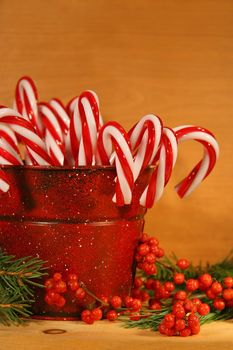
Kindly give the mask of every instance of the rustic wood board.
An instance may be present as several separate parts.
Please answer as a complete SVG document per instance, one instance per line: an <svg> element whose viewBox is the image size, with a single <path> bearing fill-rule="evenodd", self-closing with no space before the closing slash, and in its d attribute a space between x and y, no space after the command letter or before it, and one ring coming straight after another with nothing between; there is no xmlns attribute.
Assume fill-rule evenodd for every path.
<svg viewBox="0 0 233 350"><path fill-rule="evenodd" d="M93 325L87 325L80 322L68 321L33 321L27 326L23 327L0 327L0 350L50 350L54 349L65 350L113 350L118 349L139 350L143 349L150 350L164 350L168 349L187 350L216 350L214 349L228 350L233 348L233 341L232 322L218 322L203 326L200 335L186 338L161 336L156 332L134 329L125 329L118 323L111 323L107 321L98 322Z"/></svg>

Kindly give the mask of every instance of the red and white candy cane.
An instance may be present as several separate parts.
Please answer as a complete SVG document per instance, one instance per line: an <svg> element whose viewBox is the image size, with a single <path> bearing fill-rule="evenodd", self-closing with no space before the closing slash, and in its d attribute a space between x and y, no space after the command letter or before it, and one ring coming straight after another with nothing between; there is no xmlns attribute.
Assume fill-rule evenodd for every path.
<svg viewBox="0 0 233 350"><path fill-rule="evenodd" d="M117 204L118 206L122 206L126 204L130 204L132 200L132 193L134 184L133 169L133 159L131 150L129 137L125 130L124 130L122 126L115 122L108 122L101 128L99 134L97 144L98 153L101 161L101 164L106 165L110 165L110 160L113 149L115 152L115 164L117 173L116 190L116 194L113 199Z"/></svg>
<svg viewBox="0 0 233 350"><path fill-rule="evenodd" d="M152 164L155 158L157 152L160 145L162 130L162 123L159 117L152 114L150 114L143 117L128 133L130 137L131 145L134 155L135 154L133 171L134 177L134 182L142 172L147 166Z"/></svg>
<svg viewBox="0 0 233 350"><path fill-rule="evenodd" d="M43 134L43 125L39 116L37 103L38 101L38 96L37 89L33 80L29 77L22 77L18 82L16 86L15 97L15 107L18 112L25 118L29 120L33 126L34 129L41 138Z"/></svg>
<svg viewBox="0 0 233 350"><path fill-rule="evenodd" d="M40 137L36 134L30 122L25 119L18 113L12 109L0 106L0 122L5 123L14 131L16 135L25 145L27 149L29 155L34 166L35 165L52 165L50 157L46 151L44 143Z"/></svg>
<svg viewBox="0 0 233 350"><path fill-rule="evenodd" d="M6 125L0 123L0 164L5 165L23 165L23 163L20 157L20 153L19 151L17 139L12 129Z"/></svg>
<svg viewBox="0 0 233 350"><path fill-rule="evenodd" d="M69 103L67 108L69 112L70 118L70 126L68 132L67 138L68 150L68 155L69 159L67 158L69 164L72 165L78 165L78 156L80 141L82 133L82 127L79 110L78 105L78 97L74 97Z"/></svg>
<svg viewBox="0 0 233 350"><path fill-rule="evenodd" d="M63 130L61 126L61 121L59 116L53 108L48 103L42 102L38 104L39 112L45 126L45 135L44 137L47 150L52 160L54 165L58 166L62 166L64 164L65 146Z"/></svg>
<svg viewBox="0 0 233 350"><path fill-rule="evenodd" d="M140 200L140 204L147 208L151 208L155 202L157 202L161 197L164 191L166 185L170 178L172 171L177 159L177 142L175 134L172 129L165 127L164 126L163 130L161 142L161 146L157 156L158 163L155 169L152 174L151 178L148 185L141 196Z"/></svg>
<svg viewBox="0 0 233 350"><path fill-rule="evenodd" d="M16 137L13 131L6 125L0 123L0 164L3 165L22 165L23 163L20 157L17 141ZM0 173L0 192L6 192L9 190L10 184L9 186L9 181L7 176L1 168Z"/></svg>
<svg viewBox="0 0 233 350"><path fill-rule="evenodd" d="M99 110L99 102L96 94L89 90L82 93L79 97L78 102L79 115L81 120L82 130L79 148L78 155L78 165L94 165L95 163L96 146L98 134L99 130L102 125L102 119Z"/></svg>
<svg viewBox="0 0 233 350"><path fill-rule="evenodd" d="M204 154L203 158L193 169L188 176L183 179L176 187L176 191L181 198L188 196L203 180L207 177L214 167L219 154L219 147L217 142L213 134L208 130L201 127L193 126L180 126L173 129L177 137L178 143L190 140L194 140L200 143L204 146Z"/></svg>

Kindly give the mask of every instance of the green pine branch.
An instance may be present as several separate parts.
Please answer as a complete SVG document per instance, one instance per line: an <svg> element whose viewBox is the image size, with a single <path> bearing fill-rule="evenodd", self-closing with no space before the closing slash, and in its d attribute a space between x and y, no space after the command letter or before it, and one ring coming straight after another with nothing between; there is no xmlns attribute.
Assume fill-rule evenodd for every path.
<svg viewBox="0 0 233 350"><path fill-rule="evenodd" d="M22 317L29 317L31 313L30 311L30 307L34 300L33 295L33 286L43 287L38 281L45 273L44 262L36 258L28 257L17 259L13 256L7 254L0 250L0 323L6 325L15 324L20 324L23 322Z"/></svg>

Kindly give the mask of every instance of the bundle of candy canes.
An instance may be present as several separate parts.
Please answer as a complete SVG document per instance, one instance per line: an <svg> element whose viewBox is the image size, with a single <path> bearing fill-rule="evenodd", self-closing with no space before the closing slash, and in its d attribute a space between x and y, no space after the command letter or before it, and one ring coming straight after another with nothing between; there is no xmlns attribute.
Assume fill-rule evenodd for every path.
<svg viewBox="0 0 233 350"><path fill-rule="evenodd" d="M118 206L129 205L132 200L134 185L138 178L148 166L152 166L153 170L149 181L140 198L140 204L148 208L161 198L164 188L169 180L177 158L178 144L183 141L194 140L202 144L204 149L203 157L187 176L176 186L176 190L181 198L190 194L208 175L215 165L219 152L218 145L214 136L211 132L201 127L188 125L172 128L164 127L162 121L157 115L149 114L143 117L127 132L119 123L112 121L104 123L100 111L98 98L95 92L88 90L75 97L65 106L57 97L52 99L48 102L39 102L36 86L32 79L28 77L22 77L18 82L16 86L14 104L13 109L0 106L0 164L4 165L53 166L59 167L102 166L110 165L115 166L117 175L115 193L113 200ZM2 166L0 174L0 191L5 192L9 191L10 184Z"/></svg>

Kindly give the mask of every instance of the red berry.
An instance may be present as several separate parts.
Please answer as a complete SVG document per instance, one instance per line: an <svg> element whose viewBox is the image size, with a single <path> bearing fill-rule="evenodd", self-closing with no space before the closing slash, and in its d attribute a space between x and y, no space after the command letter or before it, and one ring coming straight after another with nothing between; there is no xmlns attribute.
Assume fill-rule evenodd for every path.
<svg viewBox="0 0 233 350"><path fill-rule="evenodd" d="M77 280L69 280L67 283L70 289L73 291L77 290L79 288L79 284Z"/></svg>
<svg viewBox="0 0 233 350"><path fill-rule="evenodd" d="M188 279L186 283L186 289L190 292L192 292L198 289L199 288L199 284L198 280L194 279Z"/></svg>
<svg viewBox="0 0 233 350"><path fill-rule="evenodd" d="M49 305L53 305L53 301L51 297L47 294L46 293L45 299L44 299L47 304Z"/></svg>
<svg viewBox="0 0 233 350"><path fill-rule="evenodd" d="M140 254L136 253L135 256L135 258L134 258L136 262L140 263L141 262L143 258Z"/></svg>
<svg viewBox="0 0 233 350"><path fill-rule="evenodd" d="M223 310L225 307L225 303L223 299L221 298L216 298L213 303L214 308L217 310Z"/></svg>
<svg viewBox="0 0 233 350"><path fill-rule="evenodd" d="M198 316L197 316L193 313L191 313L188 317L188 323L189 327L192 327L198 324L199 324L199 320Z"/></svg>
<svg viewBox="0 0 233 350"><path fill-rule="evenodd" d="M186 337L191 335L191 329L188 327L186 327L186 328L180 331L180 336L182 337Z"/></svg>
<svg viewBox="0 0 233 350"><path fill-rule="evenodd" d="M167 314L166 316L165 314L163 321L167 329L168 328L172 328L174 326L175 322L175 316L172 314Z"/></svg>
<svg viewBox="0 0 233 350"><path fill-rule="evenodd" d="M124 300L125 307L127 308L131 308L131 303L132 305L133 298L129 296L126 296Z"/></svg>
<svg viewBox="0 0 233 350"><path fill-rule="evenodd" d="M81 313L81 318L82 320L87 317L91 315L91 311L86 309L87 310L83 310Z"/></svg>
<svg viewBox="0 0 233 350"><path fill-rule="evenodd" d="M122 303L122 301L121 297L117 296L113 296L111 299L111 303L112 307L116 309L121 307Z"/></svg>
<svg viewBox="0 0 233 350"><path fill-rule="evenodd" d="M158 332L159 330L160 334L165 334L163 335L167 334L167 330L168 330L163 322L161 323L160 323L158 327Z"/></svg>
<svg viewBox="0 0 233 350"><path fill-rule="evenodd" d="M132 288L134 289L131 290L131 294L133 298L136 298L141 299L141 290L139 289Z"/></svg>
<svg viewBox="0 0 233 350"><path fill-rule="evenodd" d="M200 331L200 324L199 323L190 327L191 329L191 333L194 335L198 334Z"/></svg>
<svg viewBox="0 0 233 350"><path fill-rule="evenodd" d="M176 292L174 297L176 298L174 299L181 300L185 300L187 297L187 293L185 291L181 290L177 292Z"/></svg>
<svg viewBox="0 0 233 350"><path fill-rule="evenodd" d="M198 306L202 304L201 300L198 298L193 298L192 301L196 306Z"/></svg>
<svg viewBox="0 0 233 350"><path fill-rule="evenodd" d="M176 318L179 319L183 318L185 315L185 311L184 307L180 304L177 303L173 305L172 310L172 314L175 315Z"/></svg>
<svg viewBox="0 0 233 350"><path fill-rule="evenodd" d="M61 273L54 273L53 278L53 280L57 282L61 280L62 278L62 277Z"/></svg>
<svg viewBox="0 0 233 350"><path fill-rule="evenodd" d="M211 288L209 288L206 292L206 296L210 299L212 300L215 299L216 296L215 293L214 294Z"/></svg>
<svg viewBox="0 0 233 350"><path fill-rule="evenodd" d="M154 289L154 279L150 278L148 278L145 283L145 284L146 289L150 289L148 290Z"/></svg>
<svg viewBox="0 0 233 350"><path fill-rule="evenodd" d="M91 313L91 317L96 321L101 320L102 318L102 310L100 308L96 308L92 310Z"/></svg>
<svg viewBox="0 0 233 350"><path fill-rule="evenodd" d="M228 288L229 288L233 287L233 278L229 276L225 278L224 277L223 283L224 281L224 285Z"/></svg>
<svg viewBox="0 0 233 350"><path fill-rule="evenodd" d="M223 298L227 301L229 301L233 299L233 289L231 288L227 288L225 289L224 289L222 294Z"/></svg>
<svg viewBox="0 0 233 350"><path fill-rule="evenodd" d="M143 291L141 293L141 300L144 301L148 301L150 298L150 296L147 292Z"/></svg>
<svg viewBox="0 0 233 350"><path fill-rule="evenodd" d="M211 286L211 291L216 295L220 294L221 293L223 289L221 283L217 282L213 282Z"/></svg>
<svg viewBox="0 0 233 350"><path fill-rule="evenodd" d="M175 288L175 287L174 283L173 283L169 281L168 281L164 283L164 287L166 291L172 292Z"/></svg>
<svg viewBox="0 0 233 350"><path fill-rule="evenodd" d="M56 306L61 308L62 307L65 305L66 301L64 297L60 296L59 297L58 299L55 303Z"/></svg>
<svg viewBox="0 0 233 350"><path fill-rule="evenodd" d="M133 299L131 303L131 307L133 311L139 311L141 309L142 305L140 300L138 299Z"/></svg>
<svg viewBox="0 0 233 350"><path fill-rule="evenodd" d="M139 288L143 285L143 281L142 278L138 277L136 277L134 281L134 288Z"/></svg>
<svg viewBox="0 0 233 350"><path fill-rule="evenodd" d="M46 289L46 290L50 290L54 288L54 280L53 279L49 279L45 281L44 285Z"/></svg>
<svg viewBox="0 0 233 350"><path fill-rule="evenodd" d="M181 330L185 329L185 327L186 325L184 320L182 319L177 319L175 322L175 329L178 331L183 331Z"/></svg>
<svg viewBox="0 0 233 350"><path fill-rule="evenodd" d="M78 279L78 278L77 274L73 273L69 273L71 274L68 274L67 279L69 281L77 281Z"/></svg>
<svg viewBox="0 0 233 350"><path fill-rule="evenodd" d="M75 295L78 300L83 300L85 298L86 294L86 293L83 288L80 287L76 290Z"/></svg>
<svg viewBox="0 0 233 350"><path fill-rule="evenodd" d="M158 249L154 252L153 252L156 256L156 257L160 258L164 256L164 252L163 248L159 247L156 248Z"/></svg>
<svg viewBox="0 0 233 350"><path fill-rule="evenodd" d="M197 310L200 315L203 316L207 315L210 311L210 308L208 304L204 303L202 303L202 304L198 306Z"/></svg>
<svg viewBox="0 0 233 350"><path fill-rule="evenodd" d="M144 243L142 245L141 243L138 247L138 253L142 256L144 256L150 252L150 248L148 244Z"/></svg>
<svg viewBox="0 0 233 350"><path fill-rule="evenodd" d="M60 293L65 293L67 291L67 287L66 283L62 280L60 280L56 282L54 288L55 292Z"/></svg>
<svg viewBox="0 0 233 350"><path fill-rule="evenodd" d="M159 302L153 299L150 299L149 304L149 309L152 310L160 310L162 306L161 305Z"/></svg>
<svg viewBox="0 0 233 350"><path fill-rule="evenodd" d="M136 321L140 320L141 316L140 318L140 313L138 312L131 312L130 315L130 320Z"/></svg>
<svg viewBox="0 0 233 350"><path fill-rule="evenodd" d="M156 239L158 238L152 237L150 237L149 240L149 244L153 246L157 246L159 243L160 242Z"/></svg>
<svg viewBox="0 0 233 350"><path fill-rule="evenodd" d="M145 260L149 263L155 263L156 259L156 258L155 254L151 253L149 253L145 256Z"/></svg>
<svg viewBox="0 0 233 350"><path fill-rule="evenodd" d="M61 296L57 293L53 291L49 291L47 295L48 295L48 298L50 298L52 302L52 304L56 304L56 303L60 297Z"/></svg>
<svg viewBox="0 0 233 350"><path fill-rule="evenodd" d="M175 273L173 277L174 283L178 285L183 284L185 280L185 277L183 273Z"/></svg>
<svg viewBox="0 0 233 350"><path fill-rule="evenodd" d="M142 263L142 268L145 273L149 275L155 274L156 272L156 268L154 264L151 264L145 261L145 262Z"/></svg>
<svg viewBox="0 0 233 350"><path fill-rule="evenodd" d="M110 321L115 321L116 320L118 316L117 317L117 312L114 310L109 310L106 315L106 318Z"/></svg>
<svg viewBox="0 0 233 350"><path fill-rule="evenodd" d="M155 290L155 291L161 288L162 284L161 283L159 280L152 280L154 281L153 284L153 288L151 288Z"/></svg>
<svg viewBox="0 0 233 350"><path fill-rule="evenodd" d="M212 281L212 276L210 274L206 273L202 275L199 278L200 286L201 286L203 290L207 289L212 285L213 279Z"/></svg>
<svg viewBox="0 0 233 350"><path fill-rule="evenodd" d="M190 300L186 300L184 304L185 311L188 312L196 312L197 310L197 305Z"/></svg>
<svg viewBox="0 0 233 350"><path fill-rule="evenodd" d="M181 270L185 270L186 269L190 266L190 262L186 259L179 259L176 264Z"/></svg>

